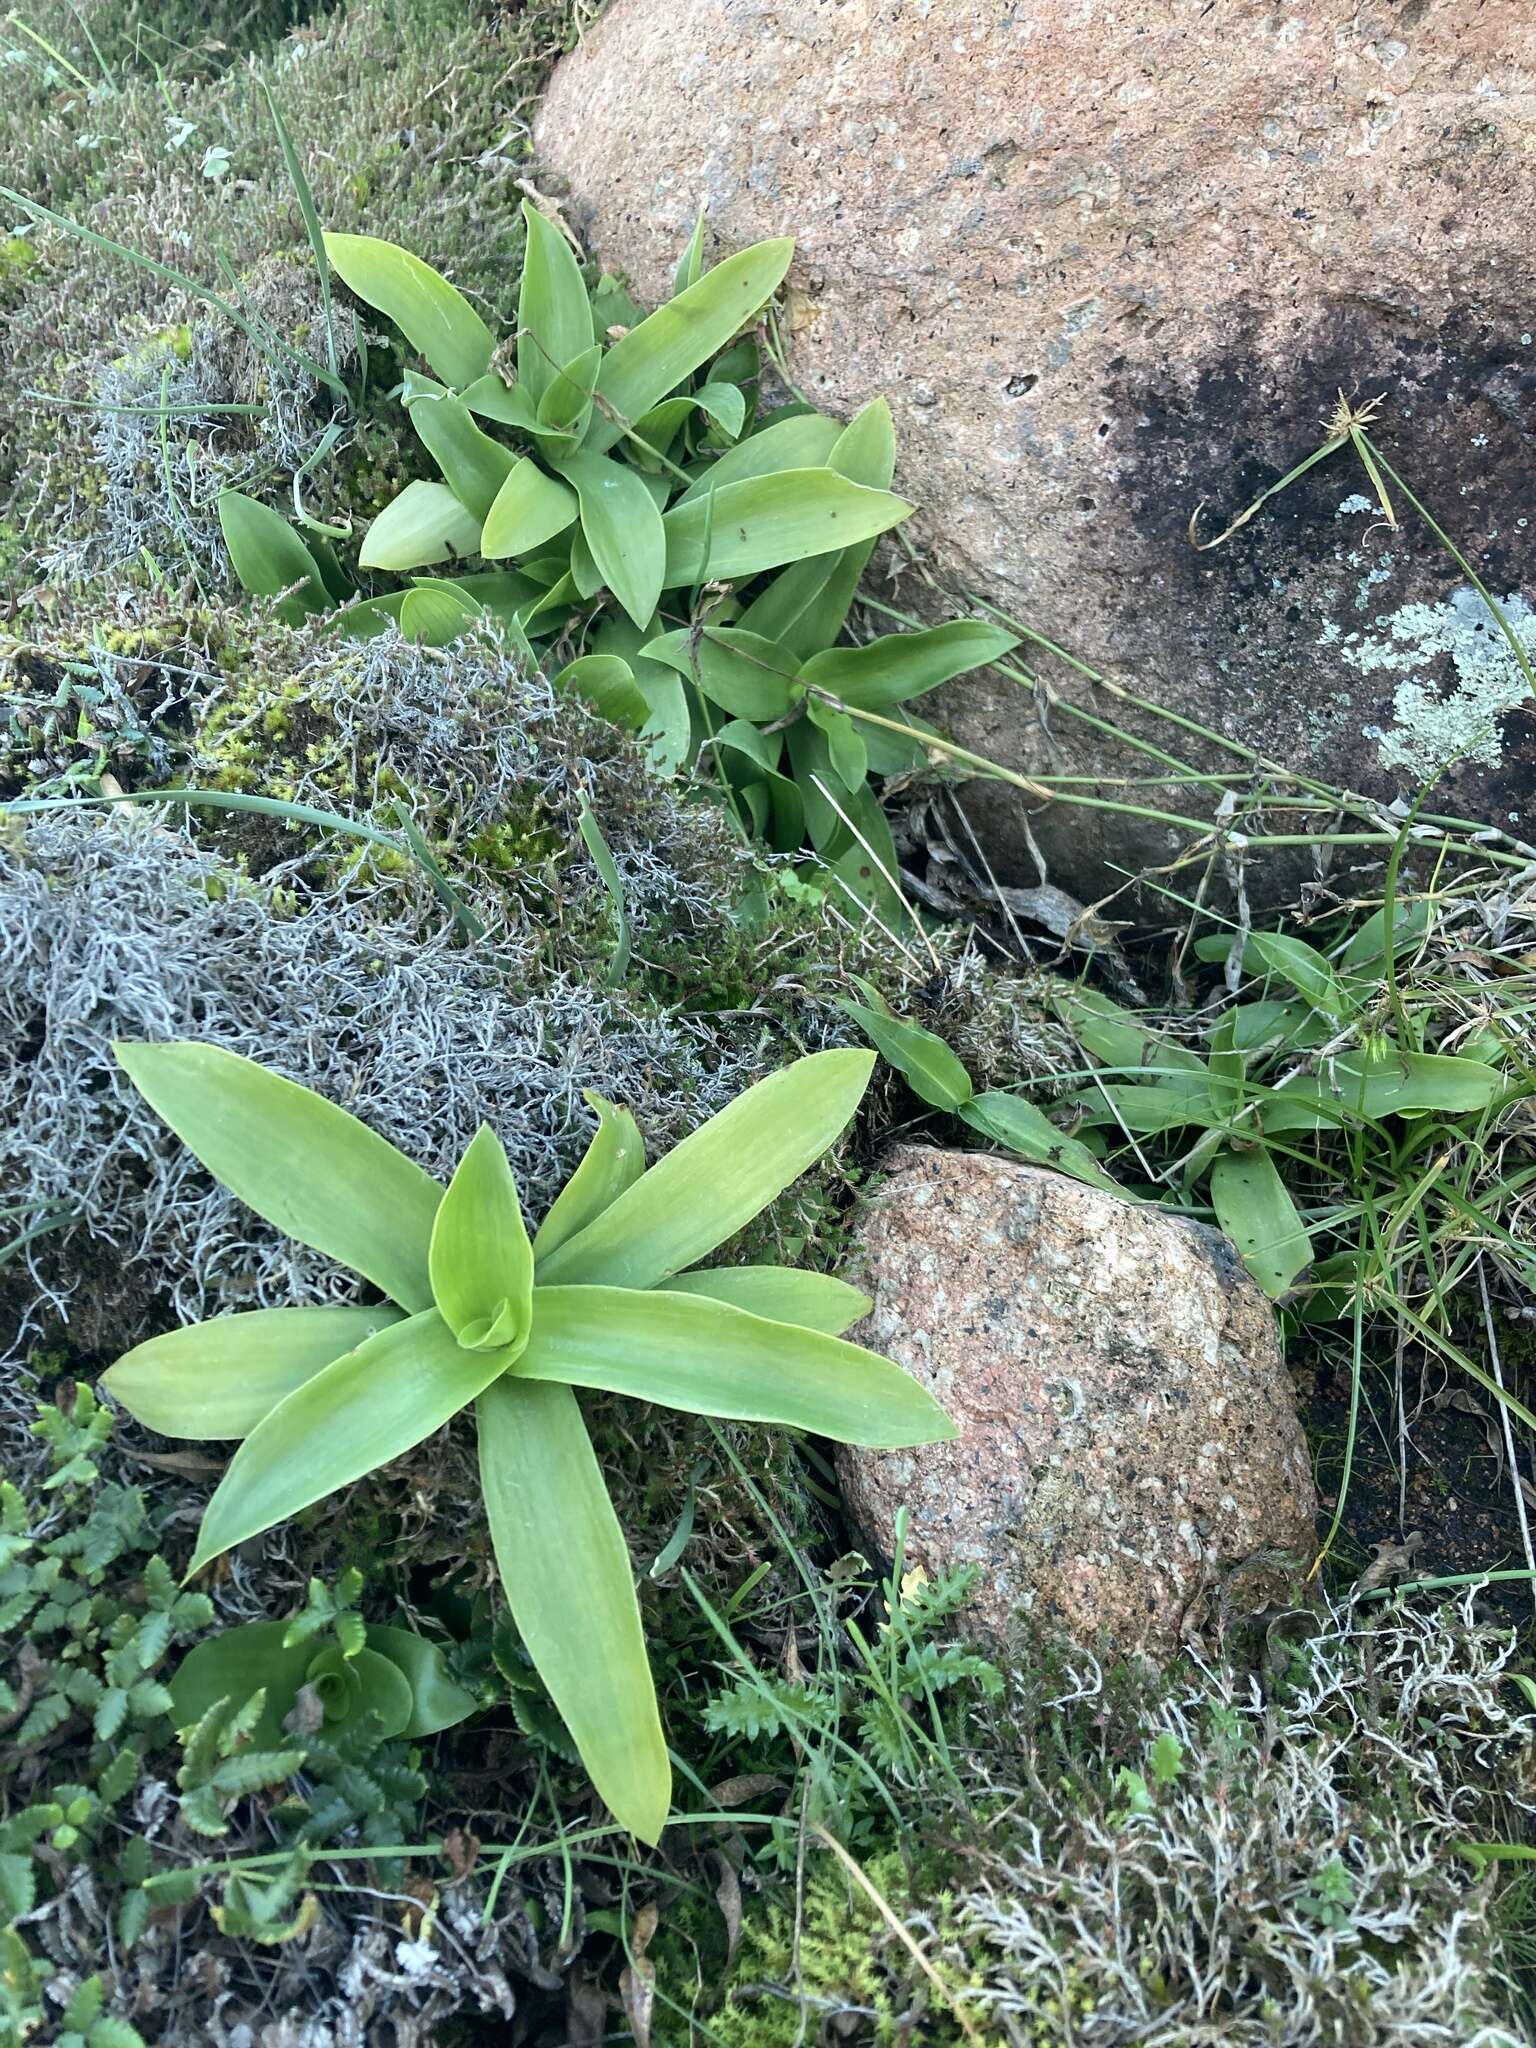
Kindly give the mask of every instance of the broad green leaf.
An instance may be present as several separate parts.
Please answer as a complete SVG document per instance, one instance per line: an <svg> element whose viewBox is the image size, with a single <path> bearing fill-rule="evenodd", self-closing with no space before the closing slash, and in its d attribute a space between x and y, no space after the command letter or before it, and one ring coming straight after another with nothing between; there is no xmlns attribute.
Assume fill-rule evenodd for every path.
<svg viewBox="0 0 1536 2048"><path fill-rule="evenodd" d="M1250 935L1244 952L1251 971L1256 966L1291 983L1304 1000L1334 1022L1343 1022L1358 1014L1361 1005L1357 997L1348 991L1323 955L1298 939L1278 933L1257 932Z"/></svg>
<svg viewBox="0 0 1536 2048"><path fill-rule="evenodd" d="M398 590L372 598L361 599L336 614L333 621L334 631L360 641L373 640L398 625L408 591Z"/></svg>
<svg viewBox="0 0 1536 2048"><path fill-rule="evenodd" d="M514 1179L502 1142L490 1126L482 1124L462 1157L436 1214L430 1244L430 1273L436 1307L462 1346L471 1350L507 1349L514 1358L527 1338L534 1260Z"/></svg>
<svg viewBox="0 0 1536 2048"><path fill-rule="evenodd" d="M1322 1041L1328 1034L1325 1026L1310 1005L1294 999L1288 1001L1267 1000L1235 1005L1223 1013L1223 1020L1231 1018L1231 1049L1237 1052L1250 1053L1278 1048L1289 1049L1303 1048Z"/></svg>
<svg viewBox="0 0 1536 2048"><path fill-rule="evenodd" d="M1212 1203L1219 1225L1236 1246L1248 1271L1270 1298L1280 1300L1313 1258L1313 1245L1269 1152L1257 1147L1243 1152L1224 1148L1211 1163L1210 1180Z"/></svg>
<svg viewBox="0 0 1536 2048"><path fill-rule="evenodd" d="M1316 1074L1299 1075L1274 1092L1262 1105L1261 1120L1265 1132L1276 1133L1387 1115L1470 1114L1485 1109L1501 1092L1505 1083L1497 1072L1479 1062L1455 1056L1402 1051L1388 1042L1382 1042L1328 1059Z"/></svg>
<svg viewBox="0 0 1536 2048"><path fill-rule="evenodd" d="M792 702L791 686L797 667L793 656L777 644L736 627L708 627L698 634L688 627L671 631L647 643L643 654L690 678L703 693L733 717L768 723L786 715Z"/></svg>
<svg viewBox="0 0 1536 2048"><path fill-rule="evenodd" d="M836 421L817 413L795 413L772 421L713 461L690 484L677 501L679 505L699 499L730 484L784 471L825 467L842 431Z"/></svg>
<svg viewBox="0 0 1536 2048"><path fill-rule="evenodd" d="M522 458L510 471L487 515L480 541L481 553L490 560L531 552L573 523L579 514L577 494L567 485L547 475L531 458Z"/></svg>
<svg viewBox="0 0 1536 2048"><path fill-rule="evenodd" d="M406 249L373 237L330 233L324 236L325 253L334 270L357 296L391 320L443 381L454 388L470 385L488 371L495 344L493 334L456 287Z"/></svg>
<svg viewBox="0 0 1536 2048"><path fill-rule="evenodd" d="M259 1691L266 1693L261 1712L249 1729L248 1746L255 1750L279 1748L284 1738L282 1724L292 1710L301 1686L314 1684L324 1715L322 1737L332 1740L367 1713L377 1714L385 1740L406 1736L414 1717L411 1679L368 1630L367 1646L349 1661L332 1642L318 1647L312 1640L285 1646L286 1621L235 1626L195 1645L182 1660L169 1684L176 1727L192 1728L223 1699L240 1707ZM469 1704L451 1718L462 1719L476 1704L470 1696L452 1687ZM420 1642L403 1630L378 1631L380 1635Z"/></svg>
<svg viewBox="0 0 1536 2048"><path fill-rule="evenodd" d="M867 1314L872 1306L871 1297L831 1275L787 1267L747 1265L696 1269L660 1282L657 1291L701 1295L769 1320L838 1337Z"/></svg>
<svg viewBox="0 0 1536 2048"><path fill-rule="evenodd" d="M1235 1006L1223 1012L1210 1034L1208 1062L1210 1099L1214 1109L1229 1118L1246 1098L1247 1056L1237 1045L1238 1027L1238 1010Z"/></svg>
<svg viewBox="0 0 1536 2048"><path fill-rule="evenodd" d="M636 681L631 665L618 655L593 653L576 658L555 676L552 686L558 691L579 696L602 715L627 730L638 733L650 718L650 705Z"/></svg>
<svg viewBox="0 0 1536 2048"><path fill-rule="evenodd" d="M1018 637L976 620L958 620L926 630L887 636L859 647L832 648L813 656L804 666L803 680L855 708L876 711L924 693L966 671L1001 657L1018 643Z"/></svg>
<svg viewBox="0 0 1536 2048"><path fill-rule="evenodd" d="M793 252L792 239L765 241L726 260L625 334L606 354L596 385L602 404L588 432L588 448L599 454L615 444L625 427L635 422L715 354L767 303L783 278Z"/></svg>
<svg viewBox="0 0 1536 2048"><path fill-rule="evenodd" d="M707 415L726 437L734 442L740 435L746 419L746 399L739 386L727 383L705 383L693 395L692 403Z"/></svg>
<svg viewBox="0 0 1536 2048"><path fill-rule="evenodd" d="M575 257L561 232L527 199L522 208L527 235L518 311L517 372L519 386L538 407L562 367L579 357L593 345L592 314L588 293Z"/></svg>
<svg viewBox="0 0 1536 2048"><path fill-rule="evenodd" d="M640 735L658 775L672 776L690 755L691 725L686 689L677 673L643 656L640 650L655 633L658 621L651 620L646 629L638 629L627 617L611 613L601 621L592 643L596 653L619 655L629 663L638 687L650 710Z"/></svg>
<svg viewBox="0 0 1536 2048"><path fill-rule="evenodd" d="M802 661L832 646L843 628L856 589L875 544L872 540L833 553L809 558L787 567L737 621L741 626L785 642ZM839 433L822 460L850 481L878 489L889 489L895 470L895 439L888 403L880 399L871 402Z"/></svg>
<svg viewBox="0 0 1536 2048"><path fill-rule="evenodd" d="M547 454L567 453L576 448L591 415L593 386L603 353L599 347L592 346L563 366L553 377L539 404L536 431Z"/></svg>
<svg viewBox="0 0 1536 2048"><path fill-rule="evenodd" d="M541 595L540 586L523 572L499 570L474 572L454 576L450 583L439 586L461 594L485 611L505 621L511 622L521 607ZM417 578L417 587L428 587L423 579Z"/></svg>
<svg viewBox="0 0 1536 2048"><path fill-rule="evenodd" d="M199 1440L242 1439L290 1392L376 1332L400 1320L399 1312L386 1304L369 1307L298 1307L237 1312L151 1338L118 1358L98 1383L140 1422L166 1436Z"/></svg>
<svg viewBox="0 0 1536 2048"><path fill-rule="evenodd" d="M1075 1106L1086 1111L1085 1121L1123 1128L1137 1135L1155 1134L1180 1127L1220 1128L1226 1119L1213 1110L1206 1076L1194 1077L1179 1075L1146 1085L1109 1082L1083 1092L1074 1099Z"/></svg>
<svg viewBox="0 0 1536 2048"><path fill-rule="evenodd" d="M656 1163L589 1225L557 1248L541 1265L539 1280L545 1285L579 1283L644 1289L695 1265L736 1232L828 1149L848 1124L867 1085L875 1056L861 1051L834 1050L803 1057L744 1092Z"/></svg>
<svg viewBox="0 0 1536 2048"><path fill-rule="evenodd" d="M1374 966L1384 958L1387 924L1385 906L1364 921L1345 947L1340 959L1340 967L1346 971L1356 971ZM1432 906L1426 897L1411 902L1395 901L1392 928L1395 951L1400 955L1413 950L1430 927Z"/></svg>
<svg viewBox="0 0 1536 2048"><path fill-rule="evenodd" d="M807 831L813 846L824 858L832 859L850 843L848 828L833 806L827 788L835 789L837 779L831 765L830 750L826 735L807 718L791 723L783 736L795 781L802 795Z"/></svg>
<svg viewBox="0 0 1536 2048"><path fill-rule="evenodd" d="M555 465L578 495L582 530L604 581L635 625L644 628L656 612L668 548L661 515L643 479L631 468L584 450Z"/></svg>
<svg viewBox="0 0 1536 2048"><path fill-rule="evenodd" d="M777 735L763 734L747 720L735 719L723 724L707 744L731 787L746 797L754 812L755 828L775 852L790 853L800 850L805 836L805 806L797 783L777 771L782 742Z"/></svg>
<svg viewBox="0 0 1536 2048"><path fill-rule="evenodd" d="M359 567L402 572L435 565L480 550L481 525L446 485L426 480L410 482L371 524L360 547Z"/></svg>
<svg viewBox="0 0 1536 2048"><path fill-rule="evenodd" d="M400 1457L433 1434L507 1369L507 1353L464 1350L435 1308L386 1328L306 1382L277 1405L242 1442L205 1512L189 1576L223 1552L287 1520L319 1500Z"/></svg>
<svg viewBox="0 0 1536 2048"><path fill-rule="evenodd" d="M668 588L715 579L744 577L798 558L874 537L907 517L913 507L894 495L853 484L829 469L807 467L722 485L706 497L680 499L663 517L666 540L665 584Z"/></svg>
<svg viewBox="0 0 1536 2048"><path fill-rule="evenodd" d="M848 1443L885 1448L945 1440L959 1433L932 1395L899 1366L883 1357L816 1331L772 1321L704 1295L668 1290L633 1291L609 1286L557 1286L535 1290L533 1335L512 1376L603 1390L693 1413L796 1427Z"/></svg>
<svg viewBox="0 0 1536 2048"><path fill-rule="evenodd" d="M576 1746L586 1770L622 1827L654 1845L666 1823L671 1797L670 1768L643 1636L631 1562L576 1400L569 1387L508 1376L488 1387L477 1401L480 1476L498 1570L515 1626Z"/></svg>
<svg viewBox="0 0 1536 2048"><path fill-rule="evenodd" d="M273 597L296 586L276 607L277 616L287 625L296 626L307 616L332 610L334 601L316 559L295 529L274 509L238 491L225 490L219 493L217 508L220 524L234 570L244 588L253 594Z"/></svg>
<svg viewBox="0 0 1536 2048"><path fill-rule="evenodd" d="M351 1114L315 1093L243 1057L211 1045L184 1041L159 1044L116 1042L117 1060L158 1115L220 1181L258 1214L288 1235L363 1275L409 1312L431 1307L428 1249L442 1189L421 1168Z"/></svg>
<svg viewBox="0 0 1536 2048"><path fill-rule="evenodd" d="M400 1734L404 1740L417 1740L463 1721L478 1710L479 1701L453 1679L445 1654L437 1644L409 1629L369 1622L367 1629L367 1649L388 1661L402 1673L412 1690L412 1711Z"/></svg>
<svg viewBox="0 0 1536 2048"><path fill-rule="evenodd" d="M500 490L520 459L508 449L483 432L462 400L420 378L408 378L405 404L410 421L456 497L477 522L485 522Z"/></svg>
<svg viewBox="0 0 1536 2048"><path fill-rule="evenodd" d="M604 587L604 579L582 529L578 526L570 538L570 574L579 598L584 602L598 594Z"/></svg>
<svg viewBox="0 0 1536 2048"><path fill-rule="evenodd" d="M864 1032L891 1066L903 1075L918 1098L944 1111L959 1111L974 1095L973 1083L961 1062L944 1039L920 1026L895 1017L882 1009L839 998L837 1004Z"/></svg>
<svg viewBox="0 0 1536 2048"><path fill-rule="evenodd" d="M447 645L459 637L481 612L481 607L465 593L444 582L434 586L417 586L404 594L398 612L398 623L403 636L413 643L437 647Z"/></svg>
<svg viewBox="0 0 1536 2048"><path fill-rule="evenodd" d="M1032 1163L1058 1170L1087 1184L1117 1192L1122 1192L1084 1144L1057 1129L1039 1109L1021 1098L1001 1091L984 1091L962 1106L958 1113L974 1130Z"/></svg>
<svg viewBox="0 0 1536 2048"><path fill-rule="evenodd" d="M696 408L692 396L679 396L661 401L638 421L626 451L626 459L646 471L659 466L658 458L666 455L683 423Z"/></svg>
<svg viewBox="0 0 1536 2048"><path fill-rule="evenodd" d="M529 433L535 432L538 423L537 411L524 390L508 384L498 373L491 372L463 389L459 394L464 404L478 416Z"/></svg>
<svg viewBox="0 0 1536 2048"><path fill-rule="evenodd" d="M598 1127L581 1161L545 1216L532 1242L536 1261L542 1261L596 1218L644 1173L644 1142L631 1112L617 1108L594 1090L585 1090L582 1097L599 1118Z"/></svg>
<svg viewBox="0 0 1536 2048"><path fill-rule="evenodd" d="M847 794L829 785L846 827L846 844L830 862L842 888L890 925L906 924L909 915L898 891L899 874L898 861L889 822L882 807L869 787Z"/></svg>
<svg viewBox="0 0 1536 2048"><path fill-rule="evenodd" d="M1087 1052L1107 1067L1125 1070L1144 1069L1201 1076L1199 1092L1203 1093L1205 1062L1189 1049L1143 1026L1134 1015L1103 995L1080 984L1062 985L1055 994L1055 1008Z"/></svg>
<svg viewBox="0 0 1536 2048"><path fill-rule="evenodd" d="M830 768L849 795L855 795L863 788L868 774L869 758L863 737L847 713L833 708L822 700L812 697L807 704L807 716L826 736Z"/></svg>
<svg viewBox="0 0 1536 2048"><path fill-rule="evenodd" d="M941 737L936 727L897 706L889 714L894 722L898 722L911 734L910 738L883 728L863 724L858 728L865 748L869 773L888 777L909 773L929 760L928 739Z"/></svg>

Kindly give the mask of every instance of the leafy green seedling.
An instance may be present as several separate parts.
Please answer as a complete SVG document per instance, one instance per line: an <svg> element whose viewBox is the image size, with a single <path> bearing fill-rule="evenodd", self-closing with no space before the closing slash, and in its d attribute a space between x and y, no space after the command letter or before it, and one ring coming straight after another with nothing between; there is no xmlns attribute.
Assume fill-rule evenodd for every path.
<svg viewBox="0 0 1536 2048"><path fill-rule="evenodd" d="M447 1189L340 1107L242 1057L209 1045L186 1042L115 1048L134 1085L204 1165L262 1217L374 1283L389 1299L378 1308L271 1309L236 1313L141 1344L108 1369L103 1384L140 1420L170 1436L244 1439L207 1507L192 1571L415 1447L465 1407L475 1408L483 1492L500 1576L518 1631L596 1786L624 1827L655 1842L669 1811L670 1775L624 1536L609 1500L573 1389L596 1388L697 1413L798 1427L851 1443L892 1447L949 1438L955 1429L933 1398L896 1365L839 1338L868 1307L867 1298L835 1279L769 1267L716 1273L698 1266L827 1149L850 1120L868 1082L873 1055L838 1050L805 1057L747 1091L648 1170L632 1117L599 1101L599 1129L578 1169L530 1242L504 1149L488 1127L478 1132Z"/></svg>

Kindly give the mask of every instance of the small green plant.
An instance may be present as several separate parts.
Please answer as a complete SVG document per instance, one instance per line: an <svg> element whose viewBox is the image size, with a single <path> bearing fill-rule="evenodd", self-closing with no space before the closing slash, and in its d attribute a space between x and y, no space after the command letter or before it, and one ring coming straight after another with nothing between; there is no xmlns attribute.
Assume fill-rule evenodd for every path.
<svg viewBox="0 0 1536 2048"><path fill-rule="evenodd" d="M839 1339L869 1303L833 1277L775 1267L696 1268L826 1150L849 1121L867 1084L874 1056L845 1050L809 1055L748 1090L648 1170L634 1119L599 1100L600 1125L585 1157L530 1241L503 1145L485 1126L470 1144L447 1189L343 1109L243 1058L207 1044L119 1044L116 1057L152 1107L215 1176L268 1221L361 1274L389 1298L378 1307L296 1308L242 1312L150 1340L116 1362L102 1382L137 1418L170 1436L244 1439L205 1512L191 1571L415 1447L469 1405L475 1406L483 1493L501 1580L518 1630L598 1789L622 1823L647 1842L658 1838L670 1801L670 1775L627 1551L572 1389L598 1388L695 1412L798 1427L850 1442L894 1447L953 1435L944 1411L896 1365Z"/></svg>
<svg viewBox="0 0 1536 2048"><path fill-rule="evenodd" d="M116 1835L148 1755L171 1740L172 1698L162 1670L175 1645L211 1625L213 1607L203 1594L181 1591L155 1548L156 1529L140 1491L102 1480L97 1462L111 1435L111 1415L82 1384L67 1405L41 1407L32 1427L49 1448L51 1472L34 1497L0 1480L0 1718L14 1762L36 1771L30 1804L5 1808L0 1824L0 2038L26 2038L31 2031L58 2026L47 2038L99 2048L143 2048L134 2028L102 2012L104 1992L96 1977L80 1985L64 2014L45 2010L43 1987L54 1966L35 1957L18 1923L46 1899L57 1876L83 1864L110 1882L124 1860ZM118 1938L130 1942L140 1926L119 1918ZM130 1842L128 1854L138 1851L149 1868L144 1843Z"/></svg>
<svg viewBox="0 0 1536 2048"><path fill-rule="evenodd" d="M606 278L590 291L560 230L527 204L527 252L519 298L515 382L500 375L493 332L450 283L407 250L366 236L325 235L322 258L360 299L391 320L436 375L404 372L405 411L442 478L412 480L367 530L357 567L412 575L407 589L348 602L356 586L312 521L303 535L273 508L235 490L221 494L219 514L236 575L291 622L333 611L342 630L371 637L393 623L409 638L443 645L488 611L531 656L535 641L581 646L554 679L647 739L664 770L699 762L723 784L744 825L784 853L809 842L858 897L898 910L894 845L867 778L920 764L928 729L901 709L910 700L1016 647L1015 633L972 619L838 647L875 539L912 510L890 491L896 452L889 407L876 400L846 426L801 406L757 417L757 346L741 339L788 269L792 242L768 241L702 270L702 219L677 272L677 297L643 320ZM433 578L414 573L457 559L496 565ZM486 432L481 420L512 435L525 453Z"/></svg>
<svg viewBox="0 0 1536 2048"><path fill-rule="evenodd" d="M456 1724L476 1710L477 1699L454 1681L441 1648L409 1630L366 1621L353 1605L363 1585L360 1572L346 1572L335 1591L312 1579L307 1608L291 1622L257 1623L226 1630L193 1647L178 1668L169 1686L178 1727L191 1727L223 1701L245 1702L259 1690L265 1695L262 1710L248 1733L254 1743L277 1744L296 1708L311 1732L334 1744L363 1716L375 1719L381 1739L415 1740Z"/></svg>

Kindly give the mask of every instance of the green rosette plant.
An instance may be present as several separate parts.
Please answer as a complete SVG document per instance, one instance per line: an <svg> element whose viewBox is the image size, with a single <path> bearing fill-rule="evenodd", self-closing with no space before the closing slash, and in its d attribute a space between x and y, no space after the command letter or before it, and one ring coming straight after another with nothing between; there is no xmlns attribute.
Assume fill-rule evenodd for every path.
<svg viewBox="0 0 1536 2048"><path fill-rule="evenodd" d="M399 391L408 418L438 475L411 480L365 532L356 566L409 577L405 588L363 598L314 524L302 535L274 508L234 490L220 496L220 520L236 574L294 626L311 613L333 613L338 630L368 638L397 626L407 638L443 646L488 614L531 661L550 642L563 650L553 682L645 739L661 771L696 765L722 782L743 825L779 853L810 847L858 899L901 918L894 844L868 776L905 774L923 763L931 728L905 710L910 701L1011 651L1018 636L988 621L965 619L839 646L875 541L913 509L891 490L897 454L889 406L876 399L846 425L800 404L758 415L758 346L743 338L785 276L794 243L769 240L702 269L702 219L677 270L675 297L644 319L607 277L590 290L564 236L536 207L526 204L527 246L517 310L514 380L502 375L496 336L456 287L407 249L369 236L326 234L326 263L360 300L390 321L432 375L407 367Z"/></svg>
<svg viewBox="0 0 1536 2048"><path fill-rule="evenodd" d="M658 1839L670 1806L670 1773L628 1555L574 1391L586 1387L718 1417L796 1427L850 1443L890 1448L952 1437L955 1428L931 1396L895 1364L841 1339L869 1301L837 1278L772 1266L699 1266L825 1151L849 1122L868 1082L874 1055L847 1049L808 1055L754 1086L648 1169L633 1117L593 1096L600 1125L581 1163L530 1240L504 1146L487 1126L475 1135L447 1188L341 1107L234 1053L196 1042L117 1045L117 1059L154 1110L214 1175L267 1221L360 1274L387 1298L376 1306L266 1309L235 1313L148 1340L109 1367L102 1384L140 1421L173 1438L243 1439L206 1509L189 1573L414 1448L465 1408L474 1408L483 1494L498 1571L513 1619L597 1789L622 1825L647 1843Z"/></svg>

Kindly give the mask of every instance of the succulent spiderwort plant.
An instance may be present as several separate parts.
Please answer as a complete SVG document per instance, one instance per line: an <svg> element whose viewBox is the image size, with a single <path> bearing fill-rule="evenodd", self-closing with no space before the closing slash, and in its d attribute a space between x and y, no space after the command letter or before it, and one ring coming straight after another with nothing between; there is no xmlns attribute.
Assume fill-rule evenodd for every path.
<svg viewBox="0 0 1536 2048"><path fill-rule="evenodd" d="M846 1442L889 1448L950 1437L954 1426L926 1391L890 1361L841 1340L868 1300L838 1279L774 1266L710 1268L697 1265L806 1169L846 1127L867 1084L874 1055L845 1049L806 1056L750 1089L647 1170L634 1118L593 1096L600 1126L579 1166L530 1241L504 1148L488 1127L475 1136L447 1188L342 1108L238 1055L202 1043L119 1044L117 1058L157 1113L221 1181L267 1221L361 1274L389 1298L378 1306L269 1309L235 1313L149 1340L109 1367L104 1385L139 1420L171 1437L243 1440L206 1509L191 1571L412 1449L466 1407L475 1408L482 1489L498 1568L513 1618L598 1790L625 1828L655 1842L670 1808L670 1774L628 1556L573 1389L596 1388L697 1413L804 1428Z"/></svg>

